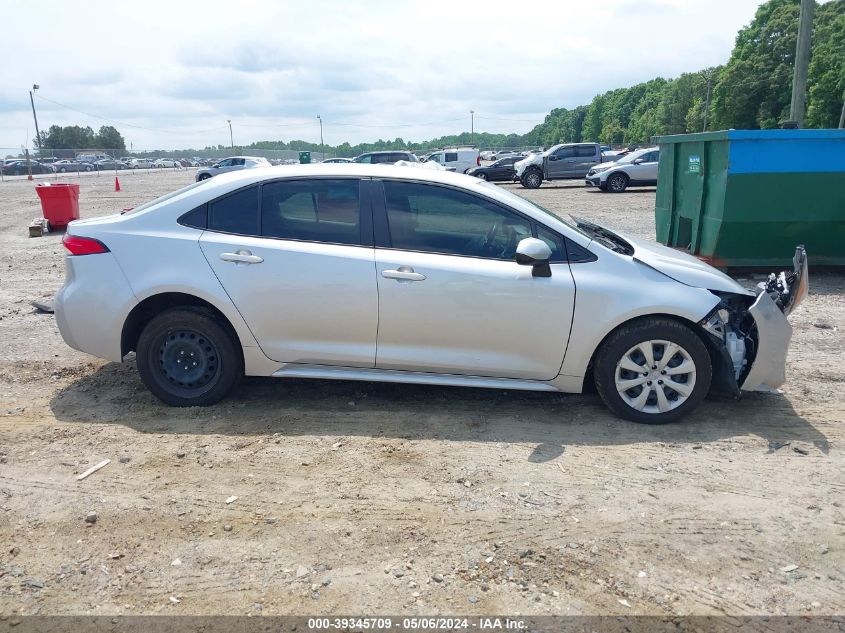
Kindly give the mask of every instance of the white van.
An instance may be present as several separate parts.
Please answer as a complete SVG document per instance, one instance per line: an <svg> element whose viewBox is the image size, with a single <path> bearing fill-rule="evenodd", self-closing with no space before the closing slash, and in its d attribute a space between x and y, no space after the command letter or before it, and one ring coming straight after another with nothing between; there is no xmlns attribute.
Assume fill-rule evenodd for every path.
<svg viewBox="0 0 845 633"><path fill-rule="evenodd" d="M481 162L478 150L473 148L458 148L441 150L431 153L425 158L424 162L431 161L435 162L443 166L449 171L453 171L459 173L465 173L469 170L480 166Z"/></svg>

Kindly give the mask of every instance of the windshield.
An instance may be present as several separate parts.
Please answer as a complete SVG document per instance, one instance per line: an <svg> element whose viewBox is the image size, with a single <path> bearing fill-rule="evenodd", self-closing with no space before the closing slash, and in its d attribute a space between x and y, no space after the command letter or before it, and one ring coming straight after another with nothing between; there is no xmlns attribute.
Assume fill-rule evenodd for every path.
<svg viewBox="0 0 845 633"><path fill-rule="evenodd" d="M205 183L205 179L188 185L159 197L134 208L124 211L123 214L134 213L141 211L185 193Z"/></svg>

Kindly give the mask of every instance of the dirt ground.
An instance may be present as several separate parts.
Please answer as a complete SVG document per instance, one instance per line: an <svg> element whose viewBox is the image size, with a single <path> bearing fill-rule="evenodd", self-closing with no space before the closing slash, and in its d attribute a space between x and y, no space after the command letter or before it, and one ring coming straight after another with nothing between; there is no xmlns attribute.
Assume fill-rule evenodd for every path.
<svg viewBox="0 0 845 633"><path fill-rule="evenodd" d="M9 179L0 184L0 546L0 614L656 614L842 614L845 610L845 459L842 440L845 417L845 274L811 274L811 295L791 319L795 329L783 394L751 394L739 402L710 400L683 423L655 428L623 422L611 416L594 394L570 395L324 381L247 379L231 397L211 409L171 409L159 403L141 384L133 363L113 364L77 353L63 343L52 315L37 313L28 302L52 295L64 281L61 235L27 238L27 225L41 210L31 182ZM575 213L634 235L653 238L653 188L616 195L587 191L577 182L531 190L506 186L562 214ZM64 181L80 182L83 218L119 211L192 181L194 170L119 174L122 192L114 192L114 174L72 176ZM106 458L112 463L81 482L75 476Z"/></svg>

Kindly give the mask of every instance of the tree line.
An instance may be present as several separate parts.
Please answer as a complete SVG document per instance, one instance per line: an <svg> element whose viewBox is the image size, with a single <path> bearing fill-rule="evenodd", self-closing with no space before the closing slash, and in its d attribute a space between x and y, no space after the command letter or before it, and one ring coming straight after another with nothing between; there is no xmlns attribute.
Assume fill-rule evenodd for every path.
<svg viewBox="0 0 845 633"><path fill-rule="evenodd" d="M596 141L611 144L646 143L652 136L698 132L708 129L760 129L777 128L788 119L798 26L800 0L771 0L759 7L752 22L739 31L732 54L725 65L684 74L675 79L656 79L597 95L589 105L552 110L542 123L525 135L523 144L548 146L561 142ZM845 0L834 0L816 8L808 80L807 111L804 124L807 128L837 128L845 97Z"/></svg>
<svg viewBox="0 0 845 633"><path fill-rule="evenodd" d="M114 126L101 126L96 134L90 126L82 127L77 125L65 126L51 125L48 130L40 133L40 147L44 150L50 150L55 156L73 156L73 150L91 149L112 150L125 150L125 140ZM35 145L38 146L38 138Z"/></svg>

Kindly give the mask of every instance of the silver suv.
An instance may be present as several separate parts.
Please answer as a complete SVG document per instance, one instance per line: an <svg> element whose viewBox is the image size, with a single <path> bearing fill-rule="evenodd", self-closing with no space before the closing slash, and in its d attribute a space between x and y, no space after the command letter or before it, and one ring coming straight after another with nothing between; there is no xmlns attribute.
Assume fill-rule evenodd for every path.
<svg viewBox="0 0 845 633"><path fill-rule="evenodd" d="M272 165L263 157L243 156L227 157L221 160L207 168L198 170L196 177L196 181L200 181L208 179L221 173L256 167L268 167Z"/></svg>
<svg viewBox="0 0 845 633"><path fill-rule="evenodd" d="M591 168L586 175L585 184L589 187L598 187L602 190L620 194L630 186L655 186L657 182L659 155L659 148L653 147L635 151L614 162L598 164Z"/></svg>

